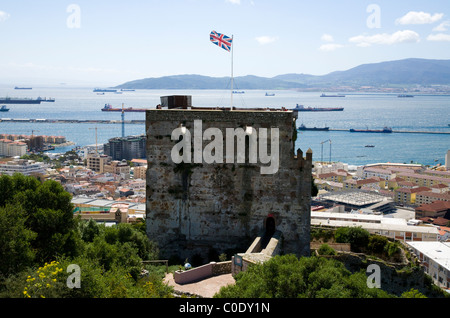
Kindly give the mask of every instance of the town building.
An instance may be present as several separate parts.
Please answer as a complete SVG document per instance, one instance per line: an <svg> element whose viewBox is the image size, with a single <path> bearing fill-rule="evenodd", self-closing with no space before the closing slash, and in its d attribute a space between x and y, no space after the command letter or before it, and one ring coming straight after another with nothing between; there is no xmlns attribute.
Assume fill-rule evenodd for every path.
<svg viewBox="0 0 450 318"><path fill-rule="evenodd" d="M420 173L406 173L402 172L404 173L399 173L398 176L402 178L406 181L412 182L416 184L417 186L426 187L431 187L438 184L443 184L449 186L450 184L450 178L446 177L441 177L439 176Z"/></svg>
<svg viewBox="0 0 450 318"><path fill-rule="evenodd" d="M431 203L437 201L441 201L450 202L450 193L443 193L431 191L421 191L416 194L416 204L426 204Z"/></svg>
<svg viewBox="0 0 450 318"><path fill-rule="evenodd" d="M448 219L450 222L450 202L448 201L434 201L430 203L422 204L415 208L416 218L418 219L426 217L429 218L435 218L440 217Z"/></svg>
<svg viewBox="0 0 450 318"><path fill-rule="evenodd" d="M130 177L130 167L125 159L120 161L116 160L106 162L103 167L103 172L106 173L110 173L119 175L124 179L129 179Z"/></svg>
<svg viewBox="0 0 450 318"><path fill-rule="evenodd" d="M15 159L7 162L0 163L0 174L12 175L15 173L20 173L27 176L35 176L41 178L43 178L46 173L46 169L47 167L44 163L40 162L36 162L32 160L19 159Z"/></svg>
<svg viewBox="0 0 450 318"><path fill-rule="evenodd" d="M401 187L394 190L394 199L397 204L402 205L407 205L409 206L416 205L416 196L417 198L418 193L431 190L429 189L431 188L423 187L416 187L412 188L406 187ZM417 203L417 204L421 204L422 203Z"/></svg>
<svg viewBox="0 0 450 318"><path fill-rule="evenodd" d="M111 161L111 157L110 157L106 155L101 155L97 153L90 153L89 155L88 153L86 160L87 165L86 163L87 168L99 173L105 173L104 169L105 165Z"/></svg>
<svg viewBox="0 0 450 318"><path fill-rule="evenodd" d="M147 166L136 166L132 168L133 170L133 178L136 179L146 179Z"/></svg>
<svg viewBox="0 0 450 318"><path fill-rule="evenodd" d="M418 173L424 169L422 165L412 164L388 163L377 163L375 164L370 164L358 167L356 175L360 178L380 177L386 180L389 180L396 177L401 173Z"/></svg>
<svg viewBox="0 0 450 318"><path fill-rule="evenodd" d="M100 223L112 224L123 223L131 223L140 219L145 220L145 204L140 203L112 200L91 198L82 196L74 196L71 202L74 206L74 215L80 215L82 219L92 219Z"/></svg>
<svg viewBox="0 0 450 318"><path fill-rule="evenodd" d="M384 213L394 210L393 201L390 197L379 194L374 192L356 189L351 189L353 190L348 190L336 192L325 193L318 195L317 201L324 204L324 206L332 206L339 205L344 207L346 211L356 210L361 209L369 209L375 212Z"/></svg>
<svg viewBox="0 0 450 318"><path fill-rule="evenodd" d="M27 144L23 142L19 141L14 141L7 139L0 139L0 156L7 157L13 157L17 156L20 157L26 154L27 152Z"/></svg>
<svg viewBox="0 0 450 318"><path fill-rule="evenodd" d="M145 159L146 157L146 138L144 134L139 136L135 136L119 137L109 139L108 143L104 145L104 154L108 155L114 160L120 160Z"/></svg>
<svg viewBox="0 0 450 318"><path fill-rule="evenodd" d="M450 289L450 242L406 242L408 246L410 246L413 252L424 267L424 271L430 276L435 284L445 289Z"/></svg>
<svg viewBox="0 0 450 318"><path fill-rule="evenodd" d="M342 227L360 227L372 234L382 235L392 239L399 240L404 242L415 241L437 241L439 236L438 228L434 226L430 226L412 225L416 223L412 223L408 224L407 220L399 218L393 218L385 217L382 215L358 213L321 212L311 211L311 225L333 227L337 228Z"/></svg>
<svg viewBox="0 0 450 318"><path fill-rule="evenodd" d="M448 150L445 156L445 168L448 170L450 170L450 150Z"/></svg>
<svg viewBox="0 0 450 318"><path fill-rule="evenodd" d="M364 187L369 188L378 189L379 191L380 187L380 179L375 177L370 177L372 178L356 180L354 179L348 179L344 181L343 182L345 189L360 189Z"/></svg>
<svg viewBox="0 0 450 318"><path fill-rule="evenodd" d="M344 182L344 181L352 178L351 174L350 174L344 170L336 170L338 171L328 172L329 173L316 174L315 178L328 181L340 182L340 183Z"/></svg>

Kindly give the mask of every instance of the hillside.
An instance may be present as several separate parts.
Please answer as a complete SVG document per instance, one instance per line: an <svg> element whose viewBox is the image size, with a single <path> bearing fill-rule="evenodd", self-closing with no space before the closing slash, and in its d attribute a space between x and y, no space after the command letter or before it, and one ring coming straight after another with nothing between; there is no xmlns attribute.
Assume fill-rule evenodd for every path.
<svg viewBox="0 0 450 318"><path fill-rule="evenodd" d="M234 89L286 89L315 87L324 88L334 86L378 86L401 85L405 86L416 85L450 85L450 60L411 59L365 64L343 71L338 71L319 76L304 74L288 74L280 75L270 78L248 75L235 78ZM115 87L121 89L230 89L230 77L212 77L197 75L176 75L157 78L147 78L124 83Z"/></svg>
<svg viewBox="0 0 450 318"><path fill-rule="evenodd" d="M132 81L117 86L114 88L123 89L230 89L230 77L212 77L197 75L175 75L156 78L149 78ZM305 87L306 85L273 78L267 78L249 75L235 78L233 87L238 90L241 89L285 89Z"/></svg>

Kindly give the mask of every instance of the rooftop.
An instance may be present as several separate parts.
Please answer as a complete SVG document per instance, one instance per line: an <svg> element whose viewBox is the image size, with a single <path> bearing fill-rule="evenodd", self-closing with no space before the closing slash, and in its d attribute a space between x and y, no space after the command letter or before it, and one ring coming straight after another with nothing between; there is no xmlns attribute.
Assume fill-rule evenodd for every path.
<svg viewBox="0 0 450 318"><path fill-rule="evenodd" d="M386 199L386 197L375 193L363 192L365 191L352 190L354 191L343 191L324 194L320 196L320 200L328 200L347 204L359 206L363 206L380 202Z"/></svg>
<svg viewBox="0 0 450 318"><path fill-rule="evenodd" d="M395 218L385 217L381 215L377 215L353 213L325 212L319 212L311 211L311 225L328 225L336 227L346 227L351 226L362 227L363 229L375 231L394 231L418 233L438 234L438 228L434 226L424 226L408 225L406 220L401 218Z"/></svg>
<svg viewBox="0 0 450 318"><path fill-rule="evenodd" d="M442 242L435 242L431 241L427 242L421 242L415 241L417 242L405 242L409 245L437 263L448 270L450 270L450 243Z"/></svg>

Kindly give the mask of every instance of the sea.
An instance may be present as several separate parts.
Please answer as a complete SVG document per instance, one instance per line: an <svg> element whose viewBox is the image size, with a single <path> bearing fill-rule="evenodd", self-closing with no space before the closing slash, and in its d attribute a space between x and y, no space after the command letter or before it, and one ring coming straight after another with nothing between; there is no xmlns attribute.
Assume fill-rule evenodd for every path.
<svg viewBox="0 0 450 318"><path fill-rule="evenodd" d="M233 94L233 106L240 108L264 107L293 109L298 104L307 107L343 107L345 111L333 112L298 112L297 126L303 124L307 127L330 127L330 131L299 131L296 146L305 153L309 149L313 150L313 161L324 161L341 162L356 166L381 162L404 163L415 163L432 166L445 163L445 155L450 148L450 95L415 94L413 98L399 98L397 94L381 93L353 93L338 92L346 97L320 97L321 93L332 94L325 92L301 92L293 90L244 90L244 93ZM34 87L30 90L15 90L13 85L1 85L0 90L0 97L55 98L55 102L30 105L9 104L10 112L0 112L0 118L23 119L108 120L121 121L121 112L102 112L101 108L106 104L110 104L114 107L153 108L160 104L160 96L177 95L192 95L192 105L198 107L229 107L231 103L231 94L229 90L138 90L100 95L93 91L94 87L87 87L62 85ZM36 135L50 135L65 136L73 145L57 148L51 152L63 153L76 147L107 143L110 138L122 136L122 126L119 122L114 124L94 123L33 123L9 122L1 121L0 126L0 133ZM125 136L145 134L145 124L125 124ZM382 129L390 126L396 133L352 133L348 129ZM145 113L125 112L125 120L145 120ZM432 134L419 132L436 132L448 134ZM417 131L420 133L406 133L406 131ZM268 92L275 96L266 96Z"/></svg>

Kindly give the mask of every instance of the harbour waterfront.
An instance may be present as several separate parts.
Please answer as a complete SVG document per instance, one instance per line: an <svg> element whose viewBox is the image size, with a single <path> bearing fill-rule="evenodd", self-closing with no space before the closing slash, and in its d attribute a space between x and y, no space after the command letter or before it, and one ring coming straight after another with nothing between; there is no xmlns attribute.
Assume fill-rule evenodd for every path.
<svg viewBox="0 0 450 318"><path fill-rule="evenodd" d="M240 108L264 107L293 109L298 104L308 107L344 107L344 111L336 112L298 112L297 126L303 124L307 127L330 127L330 131L299 131L296 146L305 152L310 147L313 151L313 160L330 160L330 139L331 141L331 160L357 165L380 162L415 162L427 165L443 164L445 154L450 147L450 134L397 133L385 134L350 133L348 129L382 129L386 126L399 131L450 132L450 95L417 95L413 98L398 98L396 94L345 94L345 98L320 98L321 92L299 92L292 90L271 91L276 96L266 97L264 90L247 90L242 94L234 94L233 105ZM160 97L170 95L191 95L193 107L230 107L230 90L140 90L98 95L93 91L94 87L70 87L63 85L56 87L35 87L31 90L14 90L14 85L0 87L0 96L38 98L55 98L55 102L35 105L7 105L11 110L0 114L0 118L45 119L121 121L121 112L102 112L101 108L106 104L110 104L114 107L128 107L153 109L160 103ZM0 124L0 133L22 134L61 135L78 146L92 145L96 143L95 133L96 129L98 144L106 143L109 138L121 136L121 124L97 123L7 122L3 121ZM145 133L145 124L125 124L125 135L139 135ZM125 121L145 120L145 113L125 112ZM56 153L71 150L74 146L55 149ZM375 147L364 147L372 144Z"/></svg>

